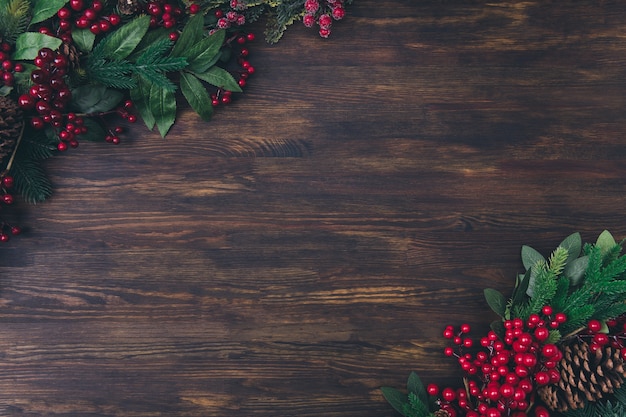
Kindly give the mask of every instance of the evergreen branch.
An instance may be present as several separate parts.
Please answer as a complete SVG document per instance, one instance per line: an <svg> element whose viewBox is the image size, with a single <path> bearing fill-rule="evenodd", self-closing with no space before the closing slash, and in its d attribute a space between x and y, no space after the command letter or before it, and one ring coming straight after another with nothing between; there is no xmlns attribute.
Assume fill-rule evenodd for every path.
<svg viewBox="0 0 626 417"><path fill-rule="evenodd" d="M4 6L5 7L0 6L0 33L4 41L10 44L14 44L18 36L26 31L30 20L31 5L29 0L8 0Z"/></svg>
<svg viewBox="0 0 626 417"><path fill-rule="evenodd" d="M57 148L56 145L57 141L47 136L40 131L35 131L29 130L29 134L23 136L21 145L18 152L20 157L36 160L44 160L53 156L54 152Z"/></svg>
<svg viewBox="0 0 626 417"><path fill-rule="evenodd" d="M44 201L52 195L52 185L46 175L45 171L39 162L26 158L16 159L10 171L15 180L15 187L18 193L22 195L27 202L33 204Z"/></svg>
<svg viewBox="0 0 626 417"><path fill-rule="evenodd" d="M562 273L566 265L569 254L568 250L560 246L552 253L548 262L549 268L550 273L556 277Z"/></svg>
<svg viewBox="0 0 626 417"><path fill-rule="evenodd" d="M104 59L89 59L87 62L87 67L86 69L91 79L100 83L108 87L119 89L132 89L137 85L131 77L133 66L129 61L108 61Z"/></svg>
<svg viewBox="0 0 626 417"><path fill-rule="evenodd" d="M171 40L167 38L163 38L153 43L145 49L137 59L136 62L139 65L149 64L157 61L165 55L171 48L173 44Z"/></svg>
<svg viewBox="0 0 626 417"><path fill-rule="evenodd" d="M550 258L550 266L544 262L540 262L533 268L536 268L537 272L535 279L535 288L533 297L531 299L527 309L528 315L539 312L543 306L551 300L552 300L557 290L557 281L551 265L554 259L555 267L558 267L559 259ZM526 319L527 315L521 317ZM565 250L566 256L568 252Z"/></svg>

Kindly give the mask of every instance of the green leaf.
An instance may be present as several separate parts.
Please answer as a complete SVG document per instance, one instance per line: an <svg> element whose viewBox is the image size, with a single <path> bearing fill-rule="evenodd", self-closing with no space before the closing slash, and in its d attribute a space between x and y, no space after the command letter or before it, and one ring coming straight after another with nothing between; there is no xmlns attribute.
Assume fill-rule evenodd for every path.
<svg viewBox="0 0 626 417"><path fill-rule="evenodd" d="M99 52L106 58L113 60L120 60L125 58L130 55L140 42L148 30L150 22L150 15L142 15L123 25L102 40L102 50Z"/></svg>
<svg viewBox="0 0 626 417"><path fill-rule="evenodd" d="M176 100L174 92L165 90L155 85L151 85L149 100L149 107L151 112L155 119L155 123L162 137L165 137L170 128L174 124L176 113Z"/></svg>
<svg viewBox="0 0 626 417"><path fill-rule="evenodd" d="M37 57L39 50L45 47L55 50L61 45L62 41L57 38L37 32L26 32L17 37L15 51L13 55L13 60L32 60Z"/></svg>
<svg viewBox="0 0 626 417"><path fill-rule="evenodd" d="M580 285L584 277L589 261L589 256L583 256L574 260L567 265L564 271L564 275L569 279L572 286Z"/></svg>
<svg viewBox="0 0 626 417"><path fill-rule="evenodd" d="M104 141L107 134L105 130L102 125L92 118L83 118L84 124L88 130L86 134L81 134L79 139L84 140L95 142Z"/></svg>
<svg viewBox="0 0 626 417"><path fill-rule="evenodd" d="M502 339L504 339L505 331L506 331L503 323L502 320L495 320L490 323L490 328Z"/></svg>
<svg viewBox="0 0 626 417"><path fill-rule="evenodd" d="M134 106L137 111L149 130L153 130L155 123L155 118L150 108L149 103L151 84L140 77L137 81L137 87L130 90L130 96Z"/></svg>
<svg viewBox="0 0 626 417"><path fill-rule="evenodd" d="M236 80L234 78L229 72L217 66L213 66L206 71L202 73L193 73L196 77L206 82L219 88L223 88L230 91L235 92L242 92L242 91Z"/></svg>
<svg viewBox="0 0 626 417"><path fill-rule="evenodd" d="M55 15L59 9L63 7L68 0L36 0L33 9L33 15L30 23L33 24L41 22Z"/></svg>
<svg viewBox="0 0 626 417"><path fill-rule="evenodd" d="M213 112L213 108L210 96L200 81L194 76L183 71L181 74L180 83L181 90L184 96L190 105L200 116L205 121L209 120Z"/></svg>
<svg viewBox="0 0 626 417"><path fill-rule="evenodd" d="M427 392L424 385L419 377L416 372L411 372L407 381L407 389L409 393L415 394L422 403L427 404L429 400Z"/></svg>
<svg viewBox="0 0 626 417"><path fill-rule="evenodd" d="M527 292L530 282L530 277L532 272L529 269L520 279L518 285L515 290L514 294L512 298L512 305L518 305L526 301L527 296Z"/></svg>
<svg viewBox="0 0 626 417"><path fill-rule="evenodd" d="M188 57L188 51L203 38L204 22L204 17L200 12L189 19L170 54L173 57Z"/></svg>
<svg viewBox="0 0 626 417"><path fill-rule="evenodd" d="M380 387L381 391L384 397L391 406L398 412L404 416L404 408L405 404L408 404L408 395L403 393L396 389L391 387Z"/></svg>
<svg viewBox="0 0 626 417"><path fill-rule="evenodd" d="M505 318L506 310L507 300L505 296L500 292L494 289L490 288L485 288L484 293L485 299L492 310L501 317Z"/></svg>
<svg viewBox="0 0 626 417"><path fill-rule="evenodd" d="M111 110L119 104L123 98L123 93L117 90L109 89L104 86L98 85L84 85L77 88L72 91L72 104L76 109L82 113L89 114L106 112Z"/></svg>
<svg viewBox="0 0 626 417"><path fill-rule="evenodd" d="M604 230L599 236L596 241L596 245L601 251L603 255L609 252L616 244L616 242L612 235L608 230Z"/></svg>
<svg viewBox="0 0 626 417"><path fill-rule="evenodd" d="M91 51L93 48L96 35L88 29L80 29L76 28L72 30L72 38L77 47L82 51L87 53Z"/></svg>
<svg viewBox="0 0 626 417"><path fill-rule="evenodd" d="M526 270L528 270L536 265L539 261L545 261L545 258L537 251L531 247L526 245L522 245L521 254L522 262Z"/></svg>
<svg viewBox="0 0 626 417"><path fill-rule="evenodd" d="M225 36L225 32L223 30L219 30L210 36L201 40L190 47L186 54L189 65L189 69L194 72L202 73L215 63L215 59L219 56L220 50L223 44Z"/></svg>
<svg viewBox="0 0 626 417"><path fill-rule="evenodd" d="M568 253L567 263L568 263L579 257L582 247L582 239L580 233L576 232L567 237L561 242L559 246L567 249Z"/></svg>

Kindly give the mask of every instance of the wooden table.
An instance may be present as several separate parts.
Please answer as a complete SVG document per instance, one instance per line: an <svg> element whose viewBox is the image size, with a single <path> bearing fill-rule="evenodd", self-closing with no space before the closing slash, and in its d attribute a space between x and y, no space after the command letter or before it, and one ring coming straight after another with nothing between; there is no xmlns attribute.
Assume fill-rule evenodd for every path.
<svg viewBox="0 0 626 417"><path fill-rule="evenodd" d="M56 194L43 205L23 207L21 222L29 232L3 246L0 255L0 415L84 417L125 416L394 416L377 388L382 385L402 387L410 369L418 371L428 382L457 382L456 366L442 356L441 328L466 322L482 330L493 317L482 297L482 288L493 287L508 293L521 266L519 248L526 243L546 253L572 232L579 231L590 242L606 227L619 239L625 238L626 174L626 7L621 1L515 2L357 0L326 41L314 32L296 23L277 46L255 41L250 58L257 69L244 96L205 124L185 107L166 141L136 124L120 146L86 143L47 164Z"/></svg>

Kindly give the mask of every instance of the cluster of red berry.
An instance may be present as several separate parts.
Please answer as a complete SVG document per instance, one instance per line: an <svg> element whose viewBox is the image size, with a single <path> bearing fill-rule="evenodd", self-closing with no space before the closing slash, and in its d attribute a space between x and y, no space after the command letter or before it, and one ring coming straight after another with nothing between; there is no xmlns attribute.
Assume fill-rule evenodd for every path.
<svg viewBox="0 0 626 417"><path fill-rule="evenodd" d="M13 204L14 198L10 191L14 184L14 178L8 174L4 174L0 179L1 195L1 200L3 204L9 205ZM6 242L10 240L10 236L14 236L20 234L22 230L19 226L11 225L3 220L0 226L0 242Z"/></svg>
<svg viewBox="0 0 626 417"><path fill-rule="evenodd" d="M246 86L248 77L254 73L255 69L248 60L249 53L249 49L245 47L246 43L254 41L255 37L254 33L248 33L246 34L238 34L228 40L227 43L231 45L235 42L242 47L236 60L239 67L237 83L242 89ZM229 104L232 99L232 92L223 88L218 88L216 92L211 95L212 105L215 107L221 104Z"/></svg>
<svg viewBox="0 0 626 417"><path fill-rule="evenodd" d="M63 7L57 11L57 15L59 19L57 36L68 44L71 41L72 27L73 23L77 29L88 29L96 35L110 31L112 27L119 25L121 21L121 17L117 14L113 13L107 15L103 15L104 4L102 0L94 0L90 3L87 3L83 0L70 0L67 7ZM55 36L51 28L45 27L40 28L40 32Z"/></svg>
<svg viewBox="0 0 626 417"><path fill-rule="evenodd" d="M580 333L578 337L582 339L591 339L589 346L590 350L594 351L608 345L615 349L619 349L621 357L626 361L626 316L621 316L620 318L608 320L606 322L607 327L605 328L599 320L590 320L585 331Z"/></svg>
<svg viewBox="0 0 626 417"><path fill-rule="evenodd" d="M159 27L163 27L167 29L174 29L183 15L183 11L176 3L165 0L153 0L146 3L145 8L146 13L150 16L150 27L154 28ZM178 37L178 32L174 30L169 35L171 40L176 41Z"/></svg>
<svg viewBox="0 0 626 417"><path fill-rule="evenodd" d="M444 353L448 356L454 356L466 375L467 384L465 389L456 389L448 387L441 390L434 383L427 387L428 394L438 396L440 408L448 412L451 417L462 415L469 417L527 417L533 402L533 394L536 387L558 382L560 378L559 372L555 369L562 356L560 349L554 343L547 343L550 335L550 329L556 329L568 319L562 312L554 314L550 306L544 306L540 315L534 313L525 321L519 318L504 321L505 332L502 340L493 330L479 340L480 346L475 354L466 351L475 346L473 339L468 336L471 327L464 323L457 331L451 326L446 327L443 334L446 339L451 339L455 346L445 348ZM534 406L534 417L548 417L549 413L545 407Z"/></svg>
<svg viewBox="0 0 626 417"><path fill-rule="evenodd" d="M331 33L331 28L333 20L340 20L344 18L345 14L345 9L343 0L321 0L325 3L320 5L320 0L306 0L304 5L305 9L305 14L303 18L303 24L307 27L313 27L317 23L319 27L319 35L324 38L328 38Z"/></svg>
<svg viewBox="0 0 626 417"><path fill-rule="evenodd" d="M65 80L68 70L69 63L67 57L59 51L54 51L49 48L42 48L34 60L37 69L33 70L30 77L33 84L27 92L18 97L18 105L25 110L35 110L36 114L29 120L34 129L42 129L47 125L53 126L60 140L57 146L58 150L63 151L69 147L78 147L76 136L87 132L86 126L84 126L82 118L73 113L63 114L71 99L71 91Z"/></svg>
<svg viewBox="0 0 626 417"><path fill-rule="evenodd" d="M11 45L3 41L0 45L0 66L1 64L0 73L1 74L0 81L0 86L4 85L10 87L14 85L15 78L14 77L14 73L20 73L24 71L24 66L20 63L14 63L10 58L10 54L12 49Z"/></svg>

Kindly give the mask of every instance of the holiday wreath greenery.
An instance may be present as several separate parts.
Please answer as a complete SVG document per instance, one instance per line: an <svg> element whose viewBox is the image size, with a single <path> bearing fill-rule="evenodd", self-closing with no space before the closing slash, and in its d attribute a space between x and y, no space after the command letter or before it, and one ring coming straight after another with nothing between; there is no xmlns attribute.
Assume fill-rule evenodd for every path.
<svg viewBox="0 0 626 417"><path fill-rule="evenodd" d="M133 123L139 116L149 129L156 128L164 138L176 119L178 91L203 121L211 118L214 108L228 104L246 85L255 68L251 63L249 45L256 36L248 30L249 25L264 16L267 20L265 36L269 43L277 42L290 24L300 19L306 27L316 26L320 37L330 36L333 21L344 19L345 7L352 0L0 0L0 203L11 206L17 193L30 203L42 202L52 194L52 188L40 161L79 145L79 140L101 140L118 144L123 128L112 121L117 116ZM20 233L21 228L2 219L0 223L0 242Z"/></svg>
<svg viewBox="0 0 626 417"><path fill-rule="evenodd" d="M626 417L626 338L626 255L621 254L624 242L617 243L609 231L603 231L593 244L583 244L580 233L571 234L546 258L529 246L523 246L521 252L525 273L516 277L514 288L509 298L493 288L484 291L487 303L500 319L491 323L491 330L476 343L470 335L470 325L463 324L457 328L447 325L442 334L450 343L443 354L456 359L463 373L462 387L440 387L434 384L424 386L416 373L410 373L406 392L390 387L382 387L382 393L395 410L407 417L506 417L544 417L562 415L569 417Z"/></svg>

